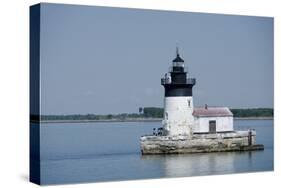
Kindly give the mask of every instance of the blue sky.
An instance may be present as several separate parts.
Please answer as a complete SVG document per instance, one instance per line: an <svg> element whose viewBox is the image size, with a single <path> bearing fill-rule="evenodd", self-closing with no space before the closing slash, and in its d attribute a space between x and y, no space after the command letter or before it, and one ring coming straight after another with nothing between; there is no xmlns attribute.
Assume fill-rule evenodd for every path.
<svg viewBox="0 0 281 188"><path fill-rule="evenodd" d="M264 107L273 107L273 18L265 17L240 16L147 10L52 4L43 4L41 10L41 114L70 114L79 113L83 114L92 113L99 114L133 112L138 112L138 107L149 106L163 107L164 90L160 84L160 79L167 71L175 55L176 44L180 49L180 53L189 69L190 76L198 79L193 91L195 106L201 106L206 103L212 106L227 106L231 108Z"/></svg>

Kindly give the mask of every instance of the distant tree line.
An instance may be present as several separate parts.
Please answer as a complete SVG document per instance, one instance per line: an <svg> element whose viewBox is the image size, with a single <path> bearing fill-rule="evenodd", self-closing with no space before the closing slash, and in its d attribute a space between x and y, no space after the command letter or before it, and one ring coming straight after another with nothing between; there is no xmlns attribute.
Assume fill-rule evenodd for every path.
<svg viewBox="0 0 281 188"><path fill-rule="evenodd" d="M151 107L144 107L143 110L143 115L144 117L155 118L163 118L163 114L164 112L163 108Z"/></svg>
<svg viewBox="0 0 281 188"><path fill-rule="evenodd" d="M273 109L271 108L255 108L253 109L230 109L233 114L234 117L273 117Z"/></svg>
<svg viewBox="0 0 281 188"><path fill-rule="evenodd" d="M163 108L153 107L140 107L139 109L139 113L131 113L113 114L101 115L91 114L81 115L83 114L63 115L43 115L41 116L41 120L92 120L109 120L114 119L123 120L127 119L148 118L163 118L163 112L164 114ZM273 109L271 108L254 108L250 109L230 109L235 117L273 117ZM40 119L36 116L32 116L31 114L31 121L34 117L35 120Z"/></svg>
<svg viewBox="0 0 281 188"><path fill-rule="evenodd" d="M66 115L43 115L41 116L41 120L104 120L117 119L121 120L124 119L128 119L139 118L143 117L143 115L135 113L127 114L129 113L123 113L121 114L115 114L117 115L110 114L104 115L88 114L84 115L80 114Z"/></svg>

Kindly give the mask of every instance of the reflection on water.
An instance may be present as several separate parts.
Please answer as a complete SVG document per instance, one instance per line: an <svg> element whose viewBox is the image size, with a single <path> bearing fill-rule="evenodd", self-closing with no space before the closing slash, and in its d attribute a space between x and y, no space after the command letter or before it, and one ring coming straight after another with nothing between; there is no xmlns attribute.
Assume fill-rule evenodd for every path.
<svg viewBox="0 0 281 188"><path fill-rule="evenodd" d="M93 124L87 123L67 125L56 124L41 126L41 171L43 184L59 184L63 183L111 181L122 180L173 177L210 175L273 170L273 121L268 120L235 121L235 127L248 127L256 129L258 134L257 143L261 143L265 145L265 151L211 153L176 155L151 155L141 156L140 151L139 138L142 135L151 133L152 128L159 126L157 122L151 123L129 123Z"/></svg>
<svg viewBox="0 0 281 188"><path fill-rule="evenodd" d="M248 152L232 152L214 153L192 154L170 155L146 155L141 157L142 160L149 161L160 161L162 164L165 177L172 177L193 176L206 175L221 174L225 174L239 172L243 172L243 171L239 170L241 167L241 165L248 164L244 168L244 172L247 172L252 170L254 164L252 156L257 154L260 155L265 151L250 151ZM243 157L246 161L244 163L242 160ZM239 161L243 163L239 165Z"/></svg>
<svg viewBox="0 0 281 188"><path fill-rule="evenodd" d="M199 175L218 174L223 168L223 173L231 172L232 169L234 169L234 158L232 154L228 153L222 153L216 154L212 153L210 154L199 154L177 155L165 155L167 156L155 155L143 156L142 159L145 160L159 160L163 162L164 171L165 177L173 177L190 176Z"/></svg>
<svg viewBox="0 0 281 188"><path fill-rule="evenodd" d="M228 171L229 169L233 169L234 158L229 155L228 153L221 155L222 154L216 155L212 154L208 155L204 154L200 154L188 155L188 157L182 155L177 157L176 156L172 158L166 158L165 163L165 172L166 176L170 177L174 177L181 176L184 174L187 176L191 176L199 174L213 174L217 173L220 169L224 168L224 171ZM208 167L207 169L205 168Z"/></svg>

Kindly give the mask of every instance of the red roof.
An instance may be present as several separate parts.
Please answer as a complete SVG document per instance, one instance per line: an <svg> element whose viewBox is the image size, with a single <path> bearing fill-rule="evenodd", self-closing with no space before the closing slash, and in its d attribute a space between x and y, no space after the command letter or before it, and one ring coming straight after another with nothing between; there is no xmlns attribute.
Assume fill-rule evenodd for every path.
<svg viewBox="0 0 281 188"><path fill-rule="evenodd" d="M204 107L196 107L195 109L194 107L193 115L196 116L203 117L201 116L206 117L223 116L233 116L232 112L228 109L230 108L224 107L207 107L207 109Z"/></svg>

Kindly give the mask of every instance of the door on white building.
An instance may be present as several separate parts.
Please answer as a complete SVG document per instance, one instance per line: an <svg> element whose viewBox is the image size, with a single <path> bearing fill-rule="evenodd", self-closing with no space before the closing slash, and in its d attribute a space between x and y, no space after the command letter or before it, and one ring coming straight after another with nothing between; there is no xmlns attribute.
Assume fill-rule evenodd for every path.
<svg viewBox="0 0 281 188"><path fill-rule="evenodd" d="M215 120L211 120L210 122L209 120L209 132L211 133L215 133L216 131L216 121Z"/></svg>

